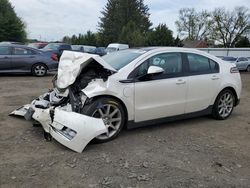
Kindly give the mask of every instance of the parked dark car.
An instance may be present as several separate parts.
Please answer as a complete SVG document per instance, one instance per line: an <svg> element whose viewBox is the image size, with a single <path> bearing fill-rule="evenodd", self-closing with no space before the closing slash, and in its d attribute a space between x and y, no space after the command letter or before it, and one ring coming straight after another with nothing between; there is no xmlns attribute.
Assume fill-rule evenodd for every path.
<svg viewBox="0 0 250 188"><path fill-rule="evenodd" d="M58 66L58 59L56 54L49 52L45 52L31 48L28 47L23 45L1 45L0 48L0 73L31 73L36 76L45 76L47 73L47 71L52 71L57 70Z"/></svg>
<svg viewBox="0 0 250 188"><path fill-rule="evenodd" d="M0 41L0 45L8 45L12 44L19 45L23 45L25 44L21 42L9 41L2 41L1 43Z"/></svg>
<svg viewBox="0 0 250 188"><path fill-rule="evenodd" d="M38 42L36 43L32 43L28 44L28 48L29 47L37 49L41 49L45 47L45 46L49 44L45 42Z"/></svg>
<svg viewBox="0 0 250 188"><path fill-rule="evenodd" d="M106 50L105 49L107 48L103 47L98 47L97 49L96 47L95 53L101 56L107 55L106 54Z"/></svg>
<svg viewBox="0 0 250 188"><path fill-rule="evenodd" d="M97 47L93 46L81 45L73 45L71 46L73 51L75 51L87 53L92 54L96 54L101 56L106 55L105 47Z"/></svg>
<svg viewBox="0 0 250 188"><path fill-rule="evenodd" d="M50 43L46 45L42 50L47 52L51 52L57 54L57 58L58 56L59 60L64 50L69 50L71 51L72 49L70 44L62 43Z"/></svg>

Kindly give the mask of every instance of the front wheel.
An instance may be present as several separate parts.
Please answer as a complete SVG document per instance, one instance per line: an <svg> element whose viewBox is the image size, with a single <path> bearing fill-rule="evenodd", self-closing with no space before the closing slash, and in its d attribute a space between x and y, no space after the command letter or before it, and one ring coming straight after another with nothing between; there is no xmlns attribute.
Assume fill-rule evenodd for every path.
<svg viewBox="0 0 250 188"><path fill-rule="evenodd" d="M96 118L102 118L104 123L108 130L108 132L99 136L95 138L95 141L99 143L107 142L116 138L121 131L125 123L125 112L122 105L116 100L112 98L99 98L88 105L84 107L82 113Z"/></svg>
<svg viewBox="0 0 250 188"><path fill-rule="evenodd" d="M223 90L218 96L214 104L213 109L213 114L214 118L221 120L227 119L231 114L233 111L234 106L235 102L235 97L232 91L227 89L225 90Z"/></svg>
<svg viewBox="0 0 250 188"><path fill-rule="evenodd" d="M32 70L31 71L34 76L36 76L41 77L46 75L47 73L47 69L46 65L39 63L37 64L36 64L32 66Z"/></svg>

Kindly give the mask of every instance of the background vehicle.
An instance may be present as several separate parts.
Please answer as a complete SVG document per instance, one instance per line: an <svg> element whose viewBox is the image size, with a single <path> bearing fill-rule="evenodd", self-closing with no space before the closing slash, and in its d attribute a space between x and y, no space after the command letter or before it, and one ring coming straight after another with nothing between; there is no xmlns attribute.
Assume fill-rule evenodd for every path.
<svg viewBox="0 0 250 188"><path fill-rule="evenodd" d="M47 71L52 71L57 70L58 64L58 60L56 54L49 52L45 53L39 50L38 50L21 45L1 45L0 48L0 73L31 73L36 76L45 76L47 73Z"/></svg>
<svg viewBox="0 0 250 188"><path fill-rule="evenodd" d="M2 41L1 43L0 41L0 45L4 45L13 44L20 45L24 45L24 43L12 41Z"/></svg>
<svg viewBox="0 0 250 188"><path fill-rule="evenodd" d="M235 63L238 69L241 70L250 72L250 60L248 58L244 57L237 57L239 58L233 57L223 57L222 60L233 63Z"/></svg>
<svg viewBox="0 0 250 188"><path fill-rule="evenodd" d="M103 47L98 47L97 49L96 47L95 54L97 54L101 56L106 55L106 51L104 50L107 48Z"/></svg>
<svg viewBox="0 0 250 188"><path fill-rule="evenodd" d="M44 42L40 42L36 43L31 43L26 46L37 49L41 49L45 47L48 43Z"/></svg>
<svg viewBox="0 0 250 188"><path fill-rule="evenodd" d="M70 50L71 52L72 48L70 44L62 43L50 43L46 45L42 50L48 52L50 52L56 54L59 60L64 50Z"/></svg>
<svg viewBox="0 0 250 188"><path fill-rule="evenodd" d="M92 54L96 54L102 56L106 54L105 47L97 47L93 46L81 45L71 45L73 51L83 52Z"/></svg>
<svg viewBox="0 0 250 188"><path fill-rule="evenodd" d="M111 53L116 51L128 49L129 47L129 45L127 44L113 43L111 43L111 45L110 43L106 49L106 53Z"/></svg>

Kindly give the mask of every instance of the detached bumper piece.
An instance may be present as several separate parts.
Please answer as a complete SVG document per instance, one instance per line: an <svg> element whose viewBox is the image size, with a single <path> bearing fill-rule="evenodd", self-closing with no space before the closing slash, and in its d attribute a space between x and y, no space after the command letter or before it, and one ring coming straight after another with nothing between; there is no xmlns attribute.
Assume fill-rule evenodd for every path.
<svg viewBox="0 0 250 188"><path fill-rule="evenodd" d="M79 153L83 151L83 150L90 141L96 137L107 132L107 128L104 124L102 119L90 117L88 116L73 112L69 112L59 109L61 108L56 108L55 111L53 123L51 124L50 133L52 137L65 146Z"/></svg>
<svg viewBox="0 0 250 188"><path fill-rule="evenodd" d="M39 107L36 101L33 101L31 105L26 105L14 111L10 115L24 116L27 121L33 119L39 122L42 126L45 132L49 134L56 140L63 145L74 151L78 152L82 152L89 142L96 137L107 132L107 129L102 119L98 118L95 118L84 115L70 111L68 108L62 107L58 107L54 108L50 107L45 109L43 109L46 105L39 100Z"/></svg>

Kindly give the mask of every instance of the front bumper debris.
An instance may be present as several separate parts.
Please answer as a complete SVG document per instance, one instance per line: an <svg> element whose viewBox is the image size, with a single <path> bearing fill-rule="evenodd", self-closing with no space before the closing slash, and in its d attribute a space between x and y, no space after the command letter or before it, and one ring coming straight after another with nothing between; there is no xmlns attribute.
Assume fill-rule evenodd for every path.
<svg viewBox="0 0 250 188"><path fill-rule="evenodd" d="M82 152L83 150L90 141L96 137L107 132L107 128L104 123L102 119L98 118L94 118L89 116L70 111L71 110L70 106L58 107L48 107L47 103L40 99L36 99L30 104L24 106L12 112L10 115L22 116L29 120L33 119L41 124L45 132L49 134L56 140L63 145L69 148L74 151L78 152Z"/></svg>

